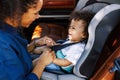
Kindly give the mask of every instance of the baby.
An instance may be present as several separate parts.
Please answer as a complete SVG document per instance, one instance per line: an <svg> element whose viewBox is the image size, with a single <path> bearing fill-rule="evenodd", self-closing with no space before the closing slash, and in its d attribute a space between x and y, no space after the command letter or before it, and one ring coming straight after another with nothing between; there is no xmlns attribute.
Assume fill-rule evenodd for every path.
<svg viewBox="0 0 120 80"><path fill-rule="evenodd" d="M82 54L84 50L85 46L88 36L88 27L89 23L91 20L94 14L86 11L81 11L77 12L78 11L74 12L71 14L70 21L71 21L68 31L68 40L67 40L61 44L60 45L72 44L68 46L58 50L55 52L55 56L52 63L46 67L47 72L48 71L52 71L54 70L59 71L63 71L69 73L71 73L74 66L75 65ZM39 53L46 50L47 49L49 49L50 45L48 47L44 46L40 47L36 47L33 52L35 53ZM48 38L48 41L46 41L47 46L48 44L57 45L57 43L56 43L51 39L49 40Z"/></svg>

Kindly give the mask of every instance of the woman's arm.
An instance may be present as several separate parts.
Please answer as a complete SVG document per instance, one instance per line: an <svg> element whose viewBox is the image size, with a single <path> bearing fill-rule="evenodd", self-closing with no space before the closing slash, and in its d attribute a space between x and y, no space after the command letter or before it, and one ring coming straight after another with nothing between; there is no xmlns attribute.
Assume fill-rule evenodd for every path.
<svg viewBox="0 0 120 80"><path fill-rule="evenodd" d="M27 45L28 52L32 52L34 49L35 48L38 46L44 45L51 46L56 45L56 43L53 39L46 36L41 38L35 39L29 44L28 43L28 47Z"/></svg>
<svg viewBox="0 0 120 80"><path fill-rule="evenodd" d="M33 53L38 54L40 54L44 52L45 51L52 50L47 46L39 46L41 47L36 47L33 51Z"/></svg>

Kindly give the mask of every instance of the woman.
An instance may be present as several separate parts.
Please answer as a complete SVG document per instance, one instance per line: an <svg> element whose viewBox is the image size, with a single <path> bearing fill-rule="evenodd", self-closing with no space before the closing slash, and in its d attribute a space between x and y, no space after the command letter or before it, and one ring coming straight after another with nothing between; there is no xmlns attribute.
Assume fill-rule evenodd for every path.
<svg viewBox="0 0 120 80"><path fill-rule="evenodd" d="M34 64L34 68L33 66L31 58L27 50L27 45L28 43L26 39L22 38L21 34L20 36L20 31L18 26L26 27L30 27L29 26L34 20L39 18L39 12L43 4L43 1L41 0L0 0L0 80L39 80L42 73L46 65L47 65L52 62L54 55L53 56L53 51L49 51L51 50L44 52L44 53L41 57L36 60Z"/></svg>

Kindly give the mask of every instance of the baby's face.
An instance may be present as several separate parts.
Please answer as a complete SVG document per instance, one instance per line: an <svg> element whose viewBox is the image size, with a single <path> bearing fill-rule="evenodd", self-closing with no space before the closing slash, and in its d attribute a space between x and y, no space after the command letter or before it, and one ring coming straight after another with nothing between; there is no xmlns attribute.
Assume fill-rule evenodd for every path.
<svg viewBox="0 0 120 80"><path fill-rule="evenodd" d="M84 32L84 27L86 26L84 21L82 20L74 20L74 18L71 22L68 32L68 39L73 42L78 42L82 40L85 36L83 30Z"/></svg>

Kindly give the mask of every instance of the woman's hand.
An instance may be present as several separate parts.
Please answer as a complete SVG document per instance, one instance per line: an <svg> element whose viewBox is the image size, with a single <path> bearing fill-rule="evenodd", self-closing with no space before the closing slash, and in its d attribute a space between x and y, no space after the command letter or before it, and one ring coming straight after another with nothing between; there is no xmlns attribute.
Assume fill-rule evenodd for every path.
<svg viewBox="0 0 120 80"><path fill-rule="evenodd" d="M43 52L40 56L41 57L39 57L34 60L33 59L33 64L34 66L38 64L39 62L46 66L47 65L51 63L55 57L55 54L53 50L52 52L49 48L49 50Z"/></svg>
<svg viewBox="0 0 120 80"><path fill-rule="evenodd" d="M48 50L50 51L44 51L42 55L41 54L40 58L38 62L42 62L45 66L49 64L53 61L54 55L55 54L54 51Z"/></svg>
<svg viewBox="0 0 120 80"><path fill-rule="evenodd" d="M51 46L56 45L56 42L51 38L46 36L35 40L35 42L36 46L40 46L46 44L47 46Z"/></svg>
<svg viewBox="0 0 120 80"><path fill-rule="evenodd" d="M54 51L49 50L47 51L46 51L38 58L33 61L34 65L33 63L34 67L34 68L32 72L33 73L35 73L38 77L39 79L40 77L41 76L43 71L45 67L53 61L54 55Z"/></svg>

